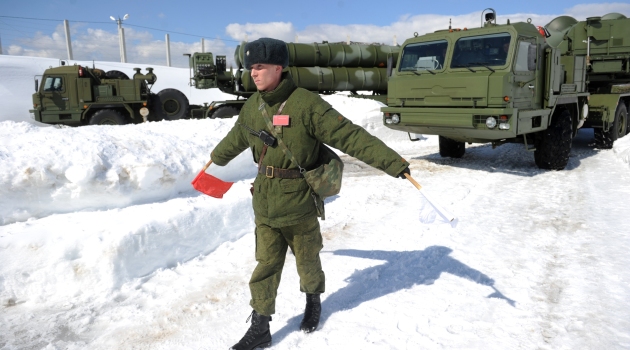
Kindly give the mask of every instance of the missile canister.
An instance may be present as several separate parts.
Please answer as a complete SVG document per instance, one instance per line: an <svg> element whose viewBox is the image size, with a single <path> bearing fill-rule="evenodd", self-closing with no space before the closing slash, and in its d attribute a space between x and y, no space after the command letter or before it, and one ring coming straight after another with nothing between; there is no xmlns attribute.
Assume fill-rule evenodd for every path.
<svg viewBox="0 0 630 350"><path fill-rule="evenodd" d="M354 68L338 67L287 67L297 86L304 88L311 91L318 91L322 93L340 91L373 91L386 93L387 89L387 72L386 68L362 68L358 67ZM239 77L245 92L255 92L256 88L249 70L243 70Z"/></svg>
<svg viewBox="0 0 630 350"><path fill-rule="evenodd" d="M325 67L363 67L367 68L378 67L385 68L387 65L387 60L390 55L396 63L400 50L400 46L393 46L373 44L343 43L330 43L324 42L311 44L301 43L287 43L287 47L289 52L289 66L300 67L314 67L318 66ZM235 54L235 61L238 67L242 67L244 54L245 42L237 47Z"/></svg>
<svg viewBox="0 0 630 350"><path fill-rule="evenodd" d="M333 43L315 43L311 44L293 43L288 43L287 45L289 52L289 66L304 67L322 66L325 67L386 67L388 56L393 56L393 61L396 62L400 48L396 46L377 45Z"/></svg>

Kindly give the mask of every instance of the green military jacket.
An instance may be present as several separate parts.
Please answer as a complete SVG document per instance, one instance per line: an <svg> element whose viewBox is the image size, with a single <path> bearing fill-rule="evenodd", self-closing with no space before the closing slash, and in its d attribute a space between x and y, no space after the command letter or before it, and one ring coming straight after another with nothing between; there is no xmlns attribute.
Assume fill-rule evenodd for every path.
<svg viewBox="0 0 630 350"><path fill-rule="evenodd" d="M235 125L213 150L211 156L213 163L223 166L249 147L252 151L254 161L258 163L263 147L263 142L238 124L243 124L256 131L268 130L266 122L259 108L263 103L270 119L275 115L283 102L287 101L281 113L289 116L289 126L276 127L275 130L302 167L308 170L318 167L319 146L322 142L340 150L392 176L396 176L409 165L407 161L377 138L370 134L364 129L344 117L318 95L302 88L297 88L289 74L285 72L278 87L271 92L258 91L248 99L241 110ZM257 221L275 227L294 225L318 215L316 203L304 178L291 179L269 178L262 174L258 174L254 183L253 208ZM293 164L277 143L275 147L268 147L262 163L262 167L271 166L284 169L297 169L297 165Z"/></svg>

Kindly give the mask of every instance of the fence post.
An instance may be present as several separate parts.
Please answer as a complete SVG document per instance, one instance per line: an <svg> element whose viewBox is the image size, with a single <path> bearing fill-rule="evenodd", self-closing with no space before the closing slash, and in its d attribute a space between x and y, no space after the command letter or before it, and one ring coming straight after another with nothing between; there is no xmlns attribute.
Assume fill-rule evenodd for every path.
<svg viewBox="0 0 630 350"><path fill-rule="evenodd" d="M170 67L171 65L170 46L170 41L169 34L166 34L165 36L166 48L166 52L167 66Z"/></svg>
<svg viewBox="0 0 630 350"><path fill-rule="evenodd" d="M70 33L69 24L68 20L64 20L64 24L66 39L67 52L68 56L68 60L73 60L73 56L71 44L71 38Z"/></svg>

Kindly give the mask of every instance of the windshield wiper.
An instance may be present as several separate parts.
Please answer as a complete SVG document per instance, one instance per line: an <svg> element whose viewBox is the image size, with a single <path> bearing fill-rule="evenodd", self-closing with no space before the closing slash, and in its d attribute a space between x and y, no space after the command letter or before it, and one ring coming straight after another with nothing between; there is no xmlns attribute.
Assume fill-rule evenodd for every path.
<svg viewBox="0 0 630 350"><path fill-rule="evenodd" d="M433 75L437 74L436 73L428 69L422 69L426 71L427 71ZM412 72L416 75L421 75L421 73L420 73L416 70L415 70Z"/></svg>
<svg viewBox="0 0 630 350"><path fill-rule="evenodd" d="M491 68L487 65L483 63L479 62L474 62L476 63L471 63L471 65L476 65L484 67L493 72L495 72L495 70Z"/></svg>
<svg viewBox="0 0 630 350"><path fill-rule="evenodd" d="M451 67L455 68L459 68L463 67L466 68L472 72L476 73L476 71L471 68L470 69L470 65L458 65L454 66Z"/></svg>

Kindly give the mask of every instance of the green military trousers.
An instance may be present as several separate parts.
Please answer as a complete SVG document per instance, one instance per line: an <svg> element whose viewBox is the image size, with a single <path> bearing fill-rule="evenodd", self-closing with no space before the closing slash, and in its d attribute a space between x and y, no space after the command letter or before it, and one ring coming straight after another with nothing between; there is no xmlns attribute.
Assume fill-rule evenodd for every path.
<svg viewBox="0 0 630 350"><path fill-rule="evenodd" d="M275 313L275 302L288 247L294 252L298 272L300 279L300 292L315 294L323 293L325 289L325 276L321 266L319 253L323 246L319 223L317 216L296 225L281 227L271 227L256 221L256 249L255 256L258 263L254 270L249 283L251 295L250 306L260 314L268 316Z"/></svg>

